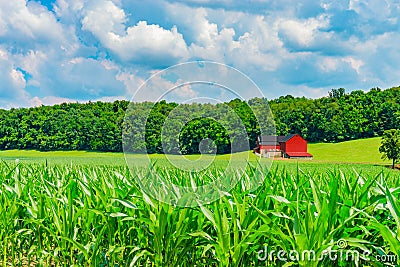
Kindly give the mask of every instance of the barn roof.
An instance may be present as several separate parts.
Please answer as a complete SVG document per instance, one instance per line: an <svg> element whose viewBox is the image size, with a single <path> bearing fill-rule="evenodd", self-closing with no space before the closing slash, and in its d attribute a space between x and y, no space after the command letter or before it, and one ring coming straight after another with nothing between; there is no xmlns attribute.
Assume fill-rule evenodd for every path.
<svg viewBox="0 0 400 267"><path fill-rule="evenodd" d="M286 152L286 154L290 157L311 157L313 156L309 153L305 152Z"/></svg>
<svg viewBox="0 0 400 267"><path fill-rule="evenodd" d="M292 138L298 134L290 134L286 136L279 141L280 142L284 143L288 141Z"/></svg>
<svg viewBox="0 0 400 267"><path fill-rule="evenodd" d="M260 145L269 146L267 145L274 146L279 146L279 143L283 138L284 140L285 136L281 136L267 135L263 135L258 138L260 138L259 141Z"/></svg>

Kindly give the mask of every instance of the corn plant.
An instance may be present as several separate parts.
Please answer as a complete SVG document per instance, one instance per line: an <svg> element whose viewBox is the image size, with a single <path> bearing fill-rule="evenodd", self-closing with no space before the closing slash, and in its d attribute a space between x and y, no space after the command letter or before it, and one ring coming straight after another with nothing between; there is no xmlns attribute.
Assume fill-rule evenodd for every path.
<svg viewBox="0 0 400 267"><path fill-rule="evenodd" d="M317 170L318 164L306 171L300 166L294 168L255 166L250 165L241 173L242 177L228 177L226 183L234 183L233 190L225 190L221 187L214 188L220 197L215 201L194 203L184 203L188 200L176 186L193 188L213 181L224 172L216 167L208 171L196 173L155 166L139 167L132 172L125 166L63 165L7 163L3 162L0 167L0 262L2 266L213 266L387 266L399 264L400 244L400 184L394 173L373 173L367 167L362 172L341 167L329 168L325 171ZM160 190L167 190L176 200L175 204L163 203L152 197L161 189L155 186L151 193L143 191L138 180L149 185L158 185L161 181L176 185ZM275 254L263 260L258 255L266 248L270 251L314 251L316 260L311 260L300 257L281 259ZM360 252L361 257L349 261L339 258L333 260L328 258L325 253L350 249ZM377 261L375 255L395 255L391 262L382 263ZM161 176L160 180L150 176L155 167ZM346 243L346 248L338 246L340 240Z"/></svg>

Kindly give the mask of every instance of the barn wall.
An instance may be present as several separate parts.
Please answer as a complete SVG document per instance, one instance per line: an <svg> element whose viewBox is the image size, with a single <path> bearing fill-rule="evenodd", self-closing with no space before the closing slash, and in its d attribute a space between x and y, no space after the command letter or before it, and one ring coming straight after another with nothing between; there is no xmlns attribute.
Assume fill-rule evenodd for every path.
<svg viewBox="0 0 400 267"><path fill-rule="evenodd" d="M280 143L280 148L282 151L286 151L286 143L282 143L284 142Z"/></svg>
<svg viewBox="0 0 400 267"><path fill-rule="evenodd" d="M286 144L285 149L281 149L287 152L307 152L307 141L302 138L301 136L297 135L296 135L286 142Z"/></svg>

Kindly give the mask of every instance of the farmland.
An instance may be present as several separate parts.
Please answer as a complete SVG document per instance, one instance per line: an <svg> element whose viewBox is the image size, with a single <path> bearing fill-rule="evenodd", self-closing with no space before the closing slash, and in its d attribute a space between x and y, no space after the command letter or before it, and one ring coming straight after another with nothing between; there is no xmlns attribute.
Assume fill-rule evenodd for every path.
<svg viewBox="0 0 400 267"><path fill-rule="evenodd" d="M215 202L194 207L183 207L161 203L140 190L133 175L148 175L149 171L143 168L132 175L124 164L124 155L116 153L5 151L0 154L5 161L0 165L0 214L1 262L3 266L280 266L293 264L305 266L384 266L377 256L385 256L386 263L395 265L400 253L400 172L390 170L377 164L333 164L322 159L314 161L275 161L271 168L257 163L257 158L251 154L248 167L241 180L230 192L221 192L222 197ZM165 156L154 155L150 158L155 161L159 171L184 183L189 174L165 165ZM281 260L272 251L299 252L314 251L316 260L309 261L302 258ZM339 252L345 249L356 251L359 257L348 259L341 257L334 259L327 256L327 252ZM227 156L217 156L213 169L209 171L208 177L215 177L227 160ZM260 178L264 180L260 187L254 191L248 190L248 182ZM146 155L136 155L139 163ZM186 156L191 160L197 160L196 156ZM194 174L193 179L198 181L201 177Z"/></svg>
<svg viewBox="0 0 400 267"><path fill-rule="evenodd" d="M371 138L361 139L336 143L322 143L310 144L309 147L310 153L314 155L314 160L324 162L349 163L353 163L355 162L360 163L381 164L385 162L381 160L381 155L378 150L379 146L381 142L381 138L377 137L375 138Z"/></svg>
<svg viewBox="0 0 400 267"><path fill-rule="evenodd" d="M378 150L380 144L381 138L377 137L342 142L338 143L313 143L309 144L309 151L314 157L313 161L307 162L311 164L318 163L362 163L378 165L389 164L382 160L381 155ZM99 153L83 151L67 151L41 152L33 150L8 150L4 151L0 151L0 158L7 161L14 161L18 158L21 162L34 163L44 162L47 158L50 164L76 164L81 165L90 164L101 165L105 164L110 165L125 165L124 155L122 153L104 152ZM243 157L249 157L249 161L256 161L256 156L251 152L242 152ZM166 156L158 154L151 154L150 158L156 160L164 160ZM222 161L229 160L229 155L217 155L218 161ZM145 155L135 155L138 161L142 160L148 156ZM189 159L196 159L197 155L185 155ZM297 161L288 161L284 164L291 164ZM275 164L281 164L279 161Z"/></svg>
<svg viewBox="0 0 400 267"><path fill-rule="evenodd" d="M207 1L163 0L159 1L83 0L0 0L0 267L248 267L269 266L332 267L352 266L357 267L400 266L400 105L399 58L400 0L382 1Z"/></svg>

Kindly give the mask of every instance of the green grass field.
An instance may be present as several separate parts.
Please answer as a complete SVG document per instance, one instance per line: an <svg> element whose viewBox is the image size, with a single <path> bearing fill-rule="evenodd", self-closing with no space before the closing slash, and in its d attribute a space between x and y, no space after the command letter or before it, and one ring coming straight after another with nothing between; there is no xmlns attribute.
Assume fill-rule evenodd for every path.
<svg viewBox="0 0 400 267"><path fill-rule="evenodd" d="M369 138L338 143L323 143L309 144L308 150L315 157L308 163L362 163L382 165L389 165L390 161L385 161L381 159L381 155L378 150L381 138ZM80 151L70 151L42 152L31 150L12 150L8 151L0 151L0 159L8 161L13 161L18 159L24 162L43 162L47 159L50 164L96 164L119 165L125 164L125 159L123 153L103 153ZM244 158L248 157L250 161L254 161L258 158L251 152L243 152L239 154ZM150 159L163 161L166 155L150 155ZM218 155L216 158L217 161L224 161L229 160L229 155ZM132 155L139 162L144 160L148 157L145 155ZM197 155L184 156L191 161L194 161L200 157ZM284 160L289 164L296 162L308 162L305 160ZM207 158L212 158L212 156L204 156Z"/></svg>
<svg viewBox="0 0 400 267"><path fill-rule="evenodd" d="M309 144L308 150L314 157L314 161L328 162L341 163L367 163L380 164L389 163L389 161L384 161L381 159L381 155L378 150L381 142L381 138L377 137L373 138L362 139L337 143L325 143Z"/></svg>
<svg viewBox="0 0 400 267"><path fill-rule="evenodd" d="M124 155L121 153L103 153L80 151L65 151L45 152L41 152L33 150L8 150L6 151L0 151L0 159L7 161L7 162L12 161L18 160L23 163L39 163L47 161L51 164L95 164L120 165L125 163Z"/></svg>

